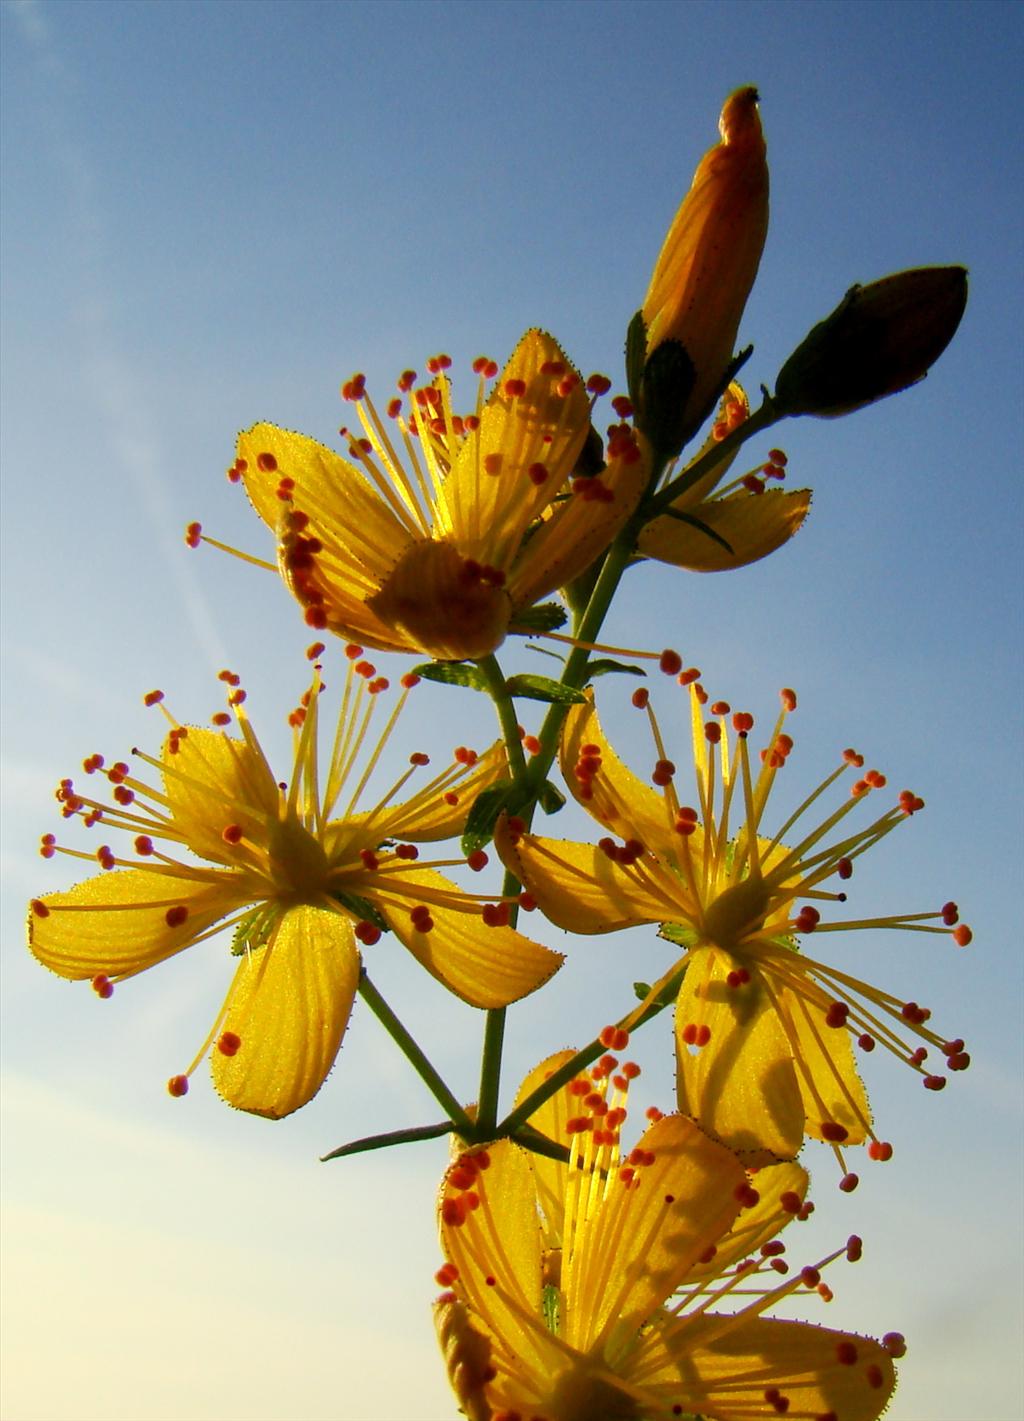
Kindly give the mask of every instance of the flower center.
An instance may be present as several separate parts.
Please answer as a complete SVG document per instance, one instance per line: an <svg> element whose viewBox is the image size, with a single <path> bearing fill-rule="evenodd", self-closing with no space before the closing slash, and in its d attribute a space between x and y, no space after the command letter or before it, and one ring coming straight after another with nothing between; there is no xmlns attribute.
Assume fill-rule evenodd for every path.
<svg viewBox="0 0 1024 1421"><path fill-rule="evenodd" d="M267 850L271 877L279 893L308 898L322 891L327 885L329 866L324 849L315 837L293 818L272 822L268 831Z"/></svg>
<svg viewBox="0 0 1024 1421"><path fill-rule="evenodd" d="M367 600L370 607L383 621L395 624L407 633L429 654L440 659L476 659L492 653L504 639L511 611L511 602L503 587L504 573L462 556L451 543L421 540L411 545L398 561L379 592Z"/></svg>
<svg viewBox="0 0 1024 1421"><path fill-rule="evenodd" d="M550 1416L553 1421L637 1421L638 1414L635 1401L608 1381L590 1373L588 1359L582 1356L558 1376L549 1400L545 1404L544 1417Z"/></svg>
<svg viewBox="0 0 1024 1421"><path fill-rule="evenodd" d="M702 928L704 938L716 946L734 952L744 939L763 926L771 900L760 875L749 877L723 891L709 906L704 914Z"/></svg>

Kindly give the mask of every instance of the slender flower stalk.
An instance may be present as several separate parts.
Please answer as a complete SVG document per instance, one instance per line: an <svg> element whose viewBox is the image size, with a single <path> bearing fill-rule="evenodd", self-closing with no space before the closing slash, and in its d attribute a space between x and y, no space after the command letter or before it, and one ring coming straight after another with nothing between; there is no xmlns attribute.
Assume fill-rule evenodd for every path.
<svg viewBox="0 0 1024 1421"><path fill-rule="evenodd" d="M359 983L361 952L391 931L429 973L460 998L481 1009L503 1006L538 987L560 964L560 957L508 927L508 904L465 891L437 870L466 859L420 860L418 845L459 833L477 793L507 775L504 752L499 745L482 755L460 746L445 769L422 778L430 757L417 751L396 781L369 809L357 807L417 678L410 675L376 742L370 734L389 682L351 645L339 714L327 756L322 758L319 737L322 644L316 644L312 685L290 716L294 746L290 780L278 782L249 719L237 675L223 671L230 711L214 715L214 730L182 725L166 712L161 692L146 696L172 723L159 759L134 749L140 770L90 754L82 769L113 786L109 801L90 795L65 778L56 792L64 816L104 835L127 835L132 847L126 854L105 843L93 853L57 844L55 834L44 834L40 851L48 858L59 852L100 866L101 872L70 889L35 898L29 913L30 947L39 960L66 979L89 979L102 998L119 982L229 928L239 966L208 1038L187 1071L170 1079L171 1094L185 1094L189 1077L210 1048L214 1083L223 1097L237 1108L277 1119L301 1107L319 1090L337 1055ZM146 765L158 773L151 784L142 778ZM241 735L226 733L233 716Z"/></svg>
<svg viewBox="0 0 1024 1421"><path fill-rule="evenodd" d="M732 1152L710 1140L690 1119L650 1109L647 1127L632 1151L619 1147L629 1092L640 1068L608 1052L592 1070L573 1079L531 1117L533 1127L568 1150L568 1162L524 1151L510 1141L460 1153L444 1178L439 1207L441 1244L446 1261L435 1277L445 1290L435 1304L435 1319L451 1382L465 1414L476 1421L636 1421L694 1415L736 1421L791 1415L835 1421L875 1421L895 1387L892 1357L903 1353L903 1338L892 1332L882 1341L764 1316L789 1294L832 1296L821 1271L842 1254L856 1261L862 1248L856 1237L836 1253L790 1273L779 1232L810 1214L806 1174L797 1164L777 1164L750 1175ZM541 1063L522 1083L522 1098L572 1057L568 1050ZM604 1045L620 1052L628 1042L627 1034L607 1027Z"/></svg>
<svg viewBox="0 0 1024 1421"><path fill-rule="evenodd" d="M697 800L688 805L645 690L635 693L634 704L648 716L654 747L653 786L637 779L618 758L602 733L592 702L570 709L562 738L562 764L567 782L584 808L616 835L591 846L535 836L513 818L500 823L495 845L543 912L559 926L578 933L606 932L644 923L660 923L662 937L682 950L683 978L676 1009L679 1108L753 1164L794 1156L806 1135L830 1143L844 1172L843 1187L854 1188L857 1176L847 1173L842 1146L868 1142L872 1158L887 1159L893 1147L876 1136L851 1046L870 1051L880 1044L917 1072L928 1090L940 1090L947 1080L927 1059L934 1054L953 1072L970 1064L962 1039L944 1039L929 1026L930 1011L805 954L802 948L809 933L897 929L944 934L963 947L972 937L951 901L935 911L843 920L833 916L858 858L924 806L909 790L868 824L853 828L848 820L887 780L852 749L778 828L768 828L767 805L775 781L794 745L784 726L797 701L789 689L755 773L747 747L754 718L715 701L708 721L697 670L682 670L678 679L689 688ZM850 795L819 817L812 813L841 778L853 776Z"/></svg>

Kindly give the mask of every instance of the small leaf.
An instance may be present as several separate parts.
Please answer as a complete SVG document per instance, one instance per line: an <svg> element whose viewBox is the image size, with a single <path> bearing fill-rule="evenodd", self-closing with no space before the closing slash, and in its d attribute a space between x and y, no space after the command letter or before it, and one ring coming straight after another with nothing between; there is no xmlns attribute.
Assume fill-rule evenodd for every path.
<svg viewBox="0 0 1024 1421"><path fill-rule="evenodd" d="M369 922L383 932L389 932L390 928L388 922L376 908L366 899L356 894L345 891L335 890L333 896L338 903L355 916L363 921Z"/></svg>
<svg viewBox="0 0 1024 1421"><path fill-rule="evenodd" d="M643 677L647 674L641 667L620 662L607 658L602 658L588 663L587 672L589 678L593 679L606 674L615 673L623 673Z"/></svg>
<svg viewBox="0 0 1024 1421"><path fill-rule="evenodd" d="M647 348L647 330L642 311L638 310L632 318L627 329L625 348L625 362L627 378L627 388L634 407L639 405L642 378Z"/></svg>
<svg viewBox="0 0 1024 1421"><path fill-rule="evenodd" d="M461 840L461 850L467 856L485 846L491 840L497 819L504 810L514 815L529 801L529 793L521 786L506 782L483 790L477 797L469 814Z"/></svg>
<svg viewBox="0 0 1024 1421"><path fill-rule="evenodd" d="M526 635L557 630L566 624L567 618L567 610L557 602L548 602L518 611L510 628L513 633Z"/></svg>
<svg viewBox="0 0 1024 1421"><path fill-rule="evenodd" d="M585 704L586 698L582 691L549 678L528 674L520 674L507 679L507 689L511 696L558 704Z"/></svg>
<svg viewBox="0 0 1024 1421"><path fill-rule="evenodd" d="M487 692L487 682L475 664L464 662L428 662L415 667L412 674L424 679L443 684L464 686L477 691Z"/></svg>
<svg viewBox="0 0 1024 1421"><path fill-rule="evenodd" d="M249 911L240 919L233 933L231 951L232 955L239 957L245 953L254 951L265 946L269 939L278 911L274 904L260 904Z"/></svg>
<svg viewBox="0 0 1024 1421"><path fill-rule="evenodd" d="M696 945L699 936L695 929L675 923L667 922L660 925L658 932L658 936L685 948L690 949Z"/></svg>
<svg viewBox="0 0 1024 1421"><path fill-rule="evenodd" d="M552 815L558 812L566 803L566 795L549 780L545 780L538 795L538 802L546 815Z"/></svg>

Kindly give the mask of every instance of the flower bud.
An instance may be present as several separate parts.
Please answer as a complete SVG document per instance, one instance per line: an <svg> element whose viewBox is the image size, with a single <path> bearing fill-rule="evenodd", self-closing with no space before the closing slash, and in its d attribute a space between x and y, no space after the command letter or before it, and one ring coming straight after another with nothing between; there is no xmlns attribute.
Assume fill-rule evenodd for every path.
<svg viewBox="0 0 1024 1421"><path fill-rule="evenodd" d="M853 285L837 308L813 329L785 363L777 379L774 402L781 415L840 416L898 392L923 379L953 337L961 319L967 299L967 272L963 267L910 268L864 286Z"/></svg>
<svg viewBox="0 0 1024 1421"><path fill-rule="evenodd" d="M727 99L720 116L721 142L707 152L698 167L691 186L672 223L657 260L641 313L646 332L647 361L664 344L672 341L683 347L679 357L693 372L681 392L685 408L676 417L688 439L711 410L722 389L732 357L741 316L758 269L767 230L768 214L768 169L755 88L745 86Z"/></svg>

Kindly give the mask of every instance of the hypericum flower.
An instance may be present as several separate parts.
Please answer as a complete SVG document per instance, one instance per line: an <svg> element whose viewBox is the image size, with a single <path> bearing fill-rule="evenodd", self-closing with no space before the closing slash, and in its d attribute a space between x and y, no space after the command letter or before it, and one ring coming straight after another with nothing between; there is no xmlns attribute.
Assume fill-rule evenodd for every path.
<svg viewBox="0 0 1024 1421"><path fill-rule="evenodd" d="M642 309L649 357L665 340L681 342L693 367L694 381L686 402L686 438L704 421L720 389L734 351L740 319L757 272L767 231L769 178L755 88L747 87L735 91L725 102L720 119L721 142L706 153L698 167L691 186L670 227L657 260Z"/></svg>
<svg viewBox="0 0 1024 1421"><path fill-rule="evenodd" d="M473 363L480 380L475 414L459 416L452 411L446 355L428 361L432 382L417 388L415 372L405 371L397 385L412 396L413 414L402 416L400 399L391 400L384 420L369 399L362 374L345 383L342 395L357 406L363 434L341 431L349 440L349 460L304 436L261 422L240 436L230 478L242 481L257 512L277 535L280 569L311 625L383 650L416 652L443 659L482 658L497 649L522 612L584 571L611 541L635 507L647 481L647 462L632 431L617 431L607 450L607 467L591 476L571 477L588 435L593 399L610 385L602 375L583 382L552 337L535 329L524 336L485 400L485 387L498 367L484 358ZM195 545L202 532L191 524L187 539Z"/></svg>
<svg viewBox="0 0 1024 1421"><path fill-rule="evenodd" d="M532 1153L507 1140L462 1154L445 1175L440 1202L440 1235L446 1262L435 1277L447 1291L435 1303L435 1321L453 1388L471 1421L651 1421L694 1416L740 1421L787 1416L829 1421L875 1421L896 1385L892 1359L906 1350L899 1334L873 1339L762 1315L788 1294L831 1296L821 1269L843 1254L856 1261L862 1248L858 1237L827 1258L790 1273L779 1231L810 1213L805 1172L796 1164L775 1164L750 1176L732 1152L710 1140L690 1119L648 1110L649 1125L628 1155L618 1147L629 1086L640 1068L608 1054L592 1071L573 1080L531 1117L531 1124L570 1152L567 1164ZM540 1064L524 1083L521 1100L570 1059L567 1051ZM627 1037L611 1028L603 1038L618 1049Z"/></svg>
<svg viewBox="0 0 1024 1421"><path fill-rule="evenodd" d="M730 570L747 565L777 550L801 528L811 503L810 489L784 491L767 488L767 481L785 478L787 457L781 449L771 449L767 461L723 486L719 486L735 460L735 453L726 456L670 505L670 511L653 518L640 532L637 544L640 555L698 572ZM708 439L690 462L692 466L749 417L749 402L742 387L733 381L724 394ZM662 486L687 471L670 464L658 482Z"/></svg>
<svg viewBox="0 0 1024 1421"><path fill-rule="evenodd" d="M889 1158L892 1145L876 1138L851 1043L868 1052L879 1043L917 1071L930 1091L943 1088L946 1078L924 1062L933 1049L954 1072L970 1064L962 1040L945 1040L928 1027L929 1011L806 955L799 947L808 933L891 928L943 933L965 946L971 935L952 902L933 912L844 920L822 918L822 911L846 900L845 892L826 884L849 879L857 859L924 803L910 790L865 827L852 828L846 818L887 783L876 769L862 773L863 757L846 749L837 768L774 830L766 825L768 795L794 743L783 727L797 700L789 689L756 773L750 767L748 740L754 717L743 711L732 716L733 741L730 747L727 703L715 702L705 725L697 670L681 671L678 680L691 688L696 805L685 803L645 690L634 693L634 703L649 715L656 756L649 787L625 768L603 736L592 702L573 708L564 727L562 769L576 799L623 843L607 837L594 846L536 837L512 819L501 824L495 841L505 862L551 921L576 933L606 932L643 923L662 923L661 935L686 951L678 964L686 967L676 1007L678 1107L753 1164L795 1155L805 1135L830 1143L845 1174L842 1147L868 1141L871 1158ZM815 822L809 812L842 775L855 775L848 798ZM856 1176L846 1173L842 1188L855 1188Z"/></svg>
<svg viewBox="0 0 1024 1421"><path fill-rule="evenodd" d="M350 645L348 674L329 759L318 759L320 665L300 706L290 714L295 753L289 782L278 783L243 707L245 693L233 672L220 673L242 737L227 735L228 712L214 715L214 730L172 723L159 760L133 749L134 758L158 772L157 784L146 784L126 761L109 765L96 753L82 763L87 775L101 774L113 787L109 804L79 791L65 778L56 792L64 817L130 835L135 853L123 858L107 842L93 854L57 845L54 834L43 835L42 856L61 852L100 864L102 872L69 889L32 900L29 916L29 944L38 960L66 979L90 979L99 996L108 997L116 984L229 927L239 966L212 1030L188 1072L171 1078L170 1093L180 1096L211 1043L213 1080L220 1094L236 1108L277 1119L298 1109L317 1092L334 1063L350 1014L362 964L357 942L370 947L389 929L430 973L462 999L477 1007L501 1007L535 989L560 966L560 957L507 927L507 906L462 890L436 870L463 859L421 862L415 843L447 838L461 829L477 792L508 772L499 746L479 756L460 746L450 764L401 802L396 798L429 758L416 752L395 784L370 809L355 809L416 677L403 677L404 692L361 770L369 728L387 681ZM146 704L160 704L163 693L151 692ZM183 848L203 862L180 856ZM325 648L310 647L312 660Z"/></svg>

